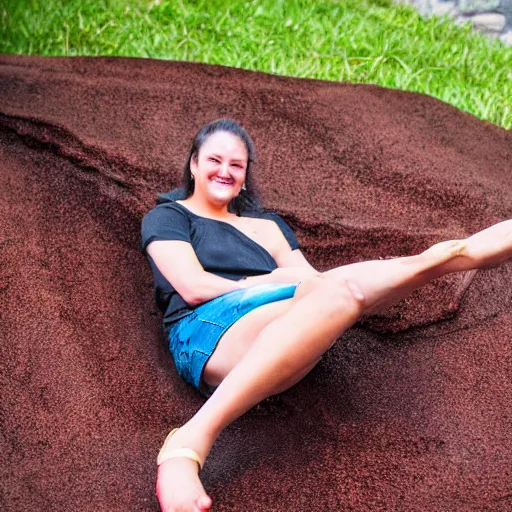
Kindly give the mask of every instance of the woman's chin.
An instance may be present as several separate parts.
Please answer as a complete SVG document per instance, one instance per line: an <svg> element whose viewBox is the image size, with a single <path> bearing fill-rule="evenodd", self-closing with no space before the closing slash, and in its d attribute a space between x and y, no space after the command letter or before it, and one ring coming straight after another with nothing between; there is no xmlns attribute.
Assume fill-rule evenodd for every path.
<svg viewBox="0 0 512 512"><path fill-rule="evenodd" d="M220 206L226 204L226 205L230 203L232 199L237 196L231 190L221 191L217 190L210 194L210 199L213 204Z"/></svg>

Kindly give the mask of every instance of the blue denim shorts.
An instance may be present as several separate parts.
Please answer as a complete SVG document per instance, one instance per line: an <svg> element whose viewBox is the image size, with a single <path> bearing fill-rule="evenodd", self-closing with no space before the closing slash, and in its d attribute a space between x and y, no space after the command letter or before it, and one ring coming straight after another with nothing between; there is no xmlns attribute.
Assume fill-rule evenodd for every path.
<svg viewBox="0 0 512 512"><path fill-rule="evenodd" d="M180 376L206 396L210 396L214 389L203 381L202 377L203 369L226 330L247 313L262 305L291 298L295 292L297 284L285 283L287 284L270 284L260 285L227 293L199 306L190 314L171 325L169 332L169 348Z"/></svg>

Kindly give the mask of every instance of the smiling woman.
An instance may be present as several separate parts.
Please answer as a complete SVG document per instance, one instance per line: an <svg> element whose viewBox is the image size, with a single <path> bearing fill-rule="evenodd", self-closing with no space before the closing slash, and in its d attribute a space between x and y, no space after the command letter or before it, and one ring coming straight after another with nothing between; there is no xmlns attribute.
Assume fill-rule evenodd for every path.
<svg viewBox="0 0 512 512"><path fill-rule="evenodd" d="M226 198L230 201L237 196L245 185L245 179L247 160L247 150L241 140L226 132L217 132L208 139L198 157L193 159L191 163L191 173L194 180L196 189L202 189L205 198L209 200L211 204L221 206L225 204Z"/></svg>
<svg viewBox="0 0 512 512"><path fill-rule="evenodd" d="M278 215L264 211L257 200L252 182L251 166L254 161L254 146L247 132L233 120L217 120L203 127L195 137L185 168L183 190L163 196L165 200L145 215L142 225L142 245L148 254L155 280L158 304L164 315L164 326L177 370L184 379L209 398L196 414L182 427L170 432L158 457L157 495L163 511L202 511L211 508L212 500L205 492L197 474L222 429L264 398L288 389L304 377L336 340L362 315L386 308L432 280L448 273L495 266L512 257L512 221L504 221L465 239L438 243L421 254L407 257L356 263L319 273L306 260L290 227Z"/></svg>
<svg viewBox="0 0 512 512"><path fill-rule="evenodd" d="M254 147L249 135L231 120L220 120L205 127L196 137L197 142L193 146L185 173L189 174L186 178L190 178L193 183L193 191L199 191L189 199L189 205L207 213L223 215L224 205L234 200L239 196L242 189L246 189L245 182L246 176L250 171L251 164L254 160ZM213 208L219 210L209 212Z"/></svg>

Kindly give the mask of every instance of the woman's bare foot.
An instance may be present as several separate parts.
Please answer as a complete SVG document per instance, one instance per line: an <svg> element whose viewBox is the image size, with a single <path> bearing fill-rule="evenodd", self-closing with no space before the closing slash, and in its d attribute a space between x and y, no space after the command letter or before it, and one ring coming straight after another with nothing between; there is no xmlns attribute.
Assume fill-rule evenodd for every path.
<svg viewBox="0 0 512 512"><path fill-rule="evenodd" d="M167 460L158 467L156 492L162 512L202 512L210 509L212 502L211 498L207 495L200 481L198 474L198 464L190 459L182 458L176 458Z"/></svg>
<svg viewBox="0 0 512 512"><path fill-rule="evenodd" d="M472 271L478 269L491 268L499 265L512 258L512 220L507 220L491 226L463 240L450 240L436 244L417 256L404 260L408 264L417 264L420 260L422 269L419 275L435 275L438 271L439 275L459 271Z"/></svg>
<svg viewBox="0 0 512 512"><path fill-rule="evenodd" d="M212 501L205 491L198 474L200 468L198 463L186 457L177 457L166 460L158 466L156 492L162 512L203 512L211 508ZM186 448L194 449L203 461L207 453L201 453L206 450L199 449L187 440L187 432L180 429L166 441L166 451L175 449Z"/></svg>
<svg viewBox="0 0 512 512"><path fill-rule="evenodd" d="M512 258L512 220L507 220L494 225L467 238L467 256L476 263L479 268L488 268L496 266Z"/></svg>

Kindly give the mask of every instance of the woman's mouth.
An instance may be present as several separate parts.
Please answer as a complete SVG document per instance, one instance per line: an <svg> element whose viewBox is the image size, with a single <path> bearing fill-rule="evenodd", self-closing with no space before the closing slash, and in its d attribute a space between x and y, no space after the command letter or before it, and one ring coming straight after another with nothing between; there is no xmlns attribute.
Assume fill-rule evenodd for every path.
<svg viewBox="0 0 512 512"><path fill-rule="evenodd" d="M218 178L213 178L213 182L222 186L231 186L233 185L233 181L232 179L224 178L220 178L216 177Z"/></svg>

